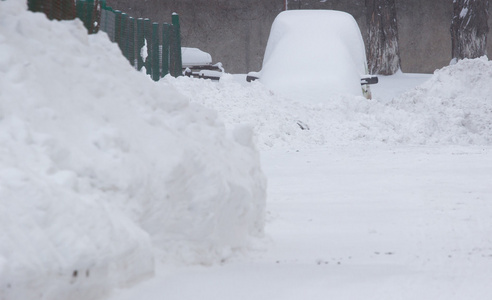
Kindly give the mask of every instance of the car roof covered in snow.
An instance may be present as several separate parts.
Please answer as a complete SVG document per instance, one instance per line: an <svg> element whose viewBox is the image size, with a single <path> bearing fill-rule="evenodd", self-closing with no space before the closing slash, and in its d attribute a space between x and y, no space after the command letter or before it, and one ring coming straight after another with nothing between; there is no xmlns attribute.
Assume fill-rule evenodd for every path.
<svg viewBox="0 0 492 300"><path fill-rule="evenodd" d="M210 54L201 50L197 48L182 47L181 49L182 57L182 63L183 67L199 66L203 66L212 64L212 59Z"/></svg>
<svg viewBox="0 0 492 300"><path fill-rule="evenodd" d="M366 60L364 43L358 25L351 15L344 12L329 10L295 10L281 12L273 22L260 75L260 80L274 91L289 95L308 92L315 95L336 94L343 94L362 95L360 83L360 76L366 74Z"/></svg>

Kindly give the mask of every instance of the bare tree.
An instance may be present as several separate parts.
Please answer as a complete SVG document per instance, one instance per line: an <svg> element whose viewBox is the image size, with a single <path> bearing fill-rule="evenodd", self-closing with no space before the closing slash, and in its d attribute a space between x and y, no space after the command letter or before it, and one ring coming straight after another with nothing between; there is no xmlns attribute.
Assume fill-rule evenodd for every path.
<svg viewBox="0 0 492 300"><path fill-rule="evenodd" d="M368 35L367 51L368 61L368 70L370 74L375 74L390 75L396 73L400 68L400 58L398 42L398 32L395 0L366 0L365 3L367 11Z"/></svg>
<svg viewBox="0 0 492 300"><path fill-rule="evenodd" d="M451 25L452 53L452 57L457 60L465 58L475 58L486 55L487 35L489 31L488 23L488 12L489 0L453 0L454 13Z"/></svg>

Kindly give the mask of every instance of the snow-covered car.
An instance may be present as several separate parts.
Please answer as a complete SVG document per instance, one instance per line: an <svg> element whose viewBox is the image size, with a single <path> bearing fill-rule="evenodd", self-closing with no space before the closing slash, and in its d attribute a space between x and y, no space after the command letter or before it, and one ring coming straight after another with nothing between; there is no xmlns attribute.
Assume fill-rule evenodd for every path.
<svg viewBox="0 0 492 300"><path fill-rule="evenodd" d="M221 62L214 64L212 62L212 58L210 54L201 50L197 48L182 47L181 50L182 56L182 60L183 74L187 76L192 76L198 78L202 78L215 80L219 80L222 75L224 71Z"/></svg>
<svg viewBox="0 0 492 300"><path fill-rule="evenodd" d="M293 10L280 13L273 22L264 57L262 68L261 72L250 72L247 77L248 82L257 79L273 91L290 97L301 98L309 98L319 101L331 94L347 94L364 96L370 100L371 94L369 84L377 83L378 79L374 76L367 75L367 64L363 39L355 19L348 13L330 10Z"/></svg>

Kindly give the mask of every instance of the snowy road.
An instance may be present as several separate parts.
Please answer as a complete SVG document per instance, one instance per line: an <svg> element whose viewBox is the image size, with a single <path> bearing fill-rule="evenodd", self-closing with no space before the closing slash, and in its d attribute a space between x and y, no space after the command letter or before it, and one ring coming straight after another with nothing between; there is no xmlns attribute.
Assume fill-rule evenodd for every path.
<svg viewBox="0 0 492 300"><path fill-rule="evenodd" d="M348 148L338 147L296 152L272 151L262 153L264 170L269 180L266 229L268 237L263 250L220 266L160 266L155 278L127 290L121 290L113 295L112 300L137 299L401 299L492 299L492 288L489 283L492 279L492 147L445 147L366 148Z"/></svg>
<svg viewBox="0 0 492 300"><path fill-rule="evenodd" d="M132 69L116 44L111 43L105 34L88 35L81 21L50 22L42 13L27 12L27 1L0 1L0 234L0 300L170 299L251 300L329 299L492 300L492 62L487 58L465 59L429 74L399 74L380 78L380 83L373 87L373 99L325 93L309 97L276 94L259 81L246 83L243 75L224 75L219 82L183 77L167 77L157 83ZM265 183L261 167L268 179L268 189Z"/></svg>

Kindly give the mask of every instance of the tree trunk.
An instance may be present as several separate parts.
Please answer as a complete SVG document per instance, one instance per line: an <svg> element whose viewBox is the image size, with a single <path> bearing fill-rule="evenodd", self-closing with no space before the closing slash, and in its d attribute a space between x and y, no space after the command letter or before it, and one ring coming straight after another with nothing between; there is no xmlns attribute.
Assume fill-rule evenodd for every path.
<svg viewBox="0 0 492 300"><path fill-rule="evenodd" d="M489 0L453 0L454 13L451 25L452 51L453 60L457 60L465 58L477 58L486 55L487 35L489 31L488 22L488 10Z"/></svg>
<svg viewBox="0 0 492 300"><path fill-rule="evenodd" d="M367 54L369 74L375 74L390 75L396 73L400 68L400 58L398 42L398 33L395 0L366 0L365 3L367 9L368 31Z"/></svg>

